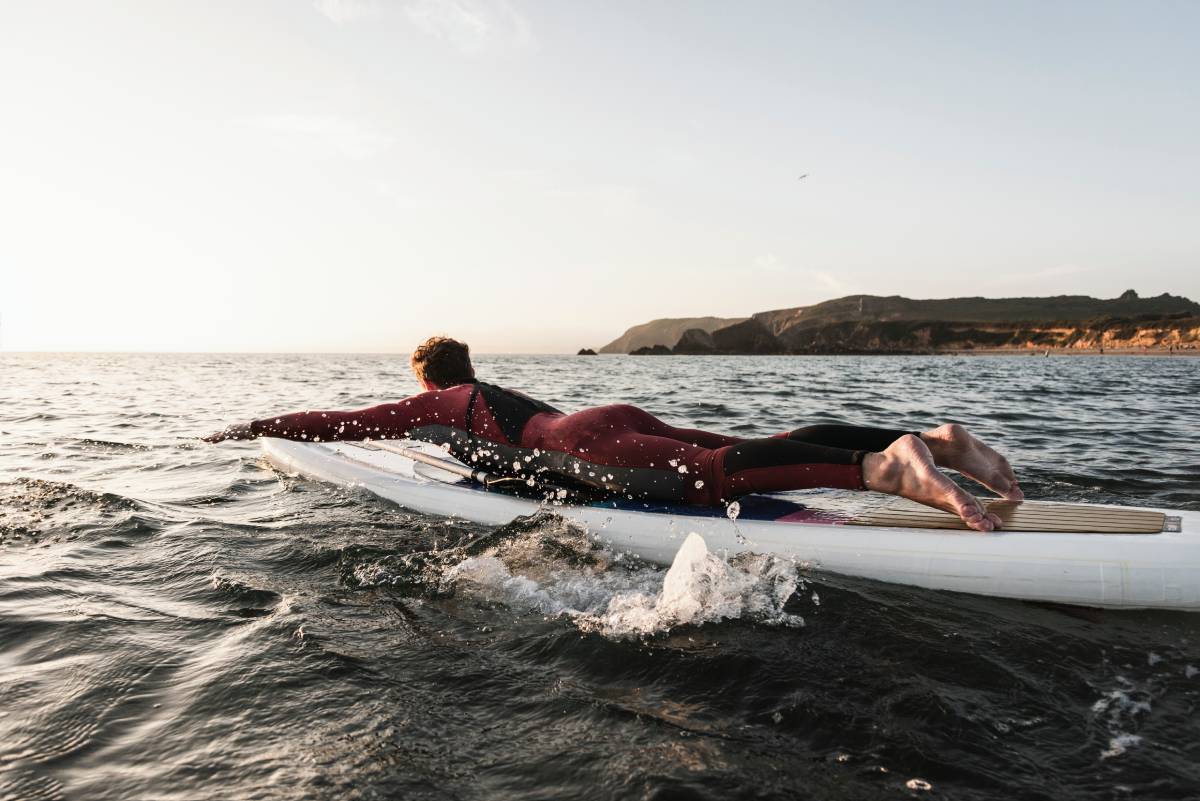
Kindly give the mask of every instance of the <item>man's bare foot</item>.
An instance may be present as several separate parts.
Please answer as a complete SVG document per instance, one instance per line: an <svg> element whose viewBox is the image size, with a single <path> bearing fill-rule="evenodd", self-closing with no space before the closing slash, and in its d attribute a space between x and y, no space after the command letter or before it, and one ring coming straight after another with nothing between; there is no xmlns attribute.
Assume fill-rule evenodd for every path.
<svg viewBox="0 0 1200 801"><path fill-rule="evenodd" d="M957 515L971 528L980 531L991 531L999 525L999 518L985 512L977 499L964 491L937 469L932 453L923 441L914 435L906 435L893 442L883 453L868 453L863 460L863 480L867 489L898 495Z"/></svg>
<svg viewBox="0 0 1200 801"><path fill-rule="evenodd" d="M1024 495L1018 484L1016 477L1007 459L968 432L963 426L956 424L946 424L921 434L921 439L929 448L937 465L954 470L989 488L1007 500L1020 501L1024 499Z"/></svg>

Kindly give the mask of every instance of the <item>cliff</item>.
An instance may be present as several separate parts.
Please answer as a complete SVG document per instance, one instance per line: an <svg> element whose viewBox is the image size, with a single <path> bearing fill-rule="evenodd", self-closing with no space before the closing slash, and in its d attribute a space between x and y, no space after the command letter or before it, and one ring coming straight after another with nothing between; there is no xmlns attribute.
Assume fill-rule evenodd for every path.
<svg viewBox="0 0 1200 801"><path fill-rule="evenodd" d="M713 327L660 324L684 324L686 320L656 321L628 330L626 336L638 331L640 349L658 345L679 354L868 353L925 352L948 350L1052 348L1099 349L1179 348L1200 350L1200 303L1168 294L1143 299L1131 290L1114 299L1097 299L1086 296L920 299L855 295L810 306L768 311ZM632 352L615 350L620 338L606 352ZM712 322L720 318L693 318Z"/></svg>

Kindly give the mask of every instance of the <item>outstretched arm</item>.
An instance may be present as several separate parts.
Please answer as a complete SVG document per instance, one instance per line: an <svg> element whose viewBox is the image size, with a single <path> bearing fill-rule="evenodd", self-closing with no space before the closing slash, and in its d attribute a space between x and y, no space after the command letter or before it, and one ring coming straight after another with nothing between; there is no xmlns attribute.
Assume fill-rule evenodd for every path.
<svg viewBox="0 0 1200 801"><path fill-rule="evenodd" d="M226 440L241 440L269 437L318 442L322 441L402 438L424 417L431 417L430 422L436 422L437 414L421 414L426 404L418 402L421 396L408 401L381 405L353 411L304 411L227 426L225 429L202 438L205 442L216 443Z"/></svg>
<svg viewBox="0 0 1200 801"><path fill-rule="evenodd" d="M203 442L217 443L227 440L242 440L255 438L257 435L252 432L250 423L242 423L240 424L231 424L222 430L201 438Z"/></svg>

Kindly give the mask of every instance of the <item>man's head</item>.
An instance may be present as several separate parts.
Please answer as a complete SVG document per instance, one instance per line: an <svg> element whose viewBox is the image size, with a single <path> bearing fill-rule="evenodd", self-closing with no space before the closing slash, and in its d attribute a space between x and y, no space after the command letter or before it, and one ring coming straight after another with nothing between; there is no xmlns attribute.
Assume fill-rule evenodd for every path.
<svg viewBox="0 0 1200 801"><path fill-rule="evenodd" d="M411 366L418 380L424 389L429 390L448 388L468 381L474 378L475 373L470 359L469 348L465 343L446 337L435 336L430 338L416 348L411 357Z"/></svg>

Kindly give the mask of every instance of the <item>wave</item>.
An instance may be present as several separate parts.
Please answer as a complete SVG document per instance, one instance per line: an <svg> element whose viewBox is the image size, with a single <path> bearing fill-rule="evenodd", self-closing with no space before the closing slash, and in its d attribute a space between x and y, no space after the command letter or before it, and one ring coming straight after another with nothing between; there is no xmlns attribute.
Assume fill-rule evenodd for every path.
<svg viewBox="0 0 1200 801"><path fill-rule="evenodd" d="M343 565L342 581L351 586L388 588L432 598L460 596L569 621L581 631L616 639L656 636L682 626L695 626L726 620L746 620L765 625L804 626L804 618L783 609L803 581L794 562L749 554L726 561L708 551L702 538L692 533L684 538L671 567L665 570L608 550L586 532L552 514L544 512L512 523L460 547L404 554L388 554L359 548ZM811 602L820 602L814 591Z"/></svg>
<svg viewBox="0 0 1200 801"><path fill-rule="evenodd" d="M158 524L155 520L134 514L145 510L138 501L118 494L88 490L72 483L22 477L12 482L0 484L0 544L17 540L38 540L48 535L59 535L73 538L104 524L108 533L132 533L157 530Z"/></svg>
<svg viewBox="0 0 1200 801"><path fill-rule="evenodd" d="M152 446L138 443L131 443L88 438L74 438L65 440L66 443L77 445L89 450L96 450L120 452L152 451Z"/></svg>
<svg viewBox="0 0 1200 801"><path fill-rule="evenodd" d="M59 416L51 413L35 413L17 417L6 417L0 418L0 422L22 423L40 421L57 421L63 419Z"/></svg>

